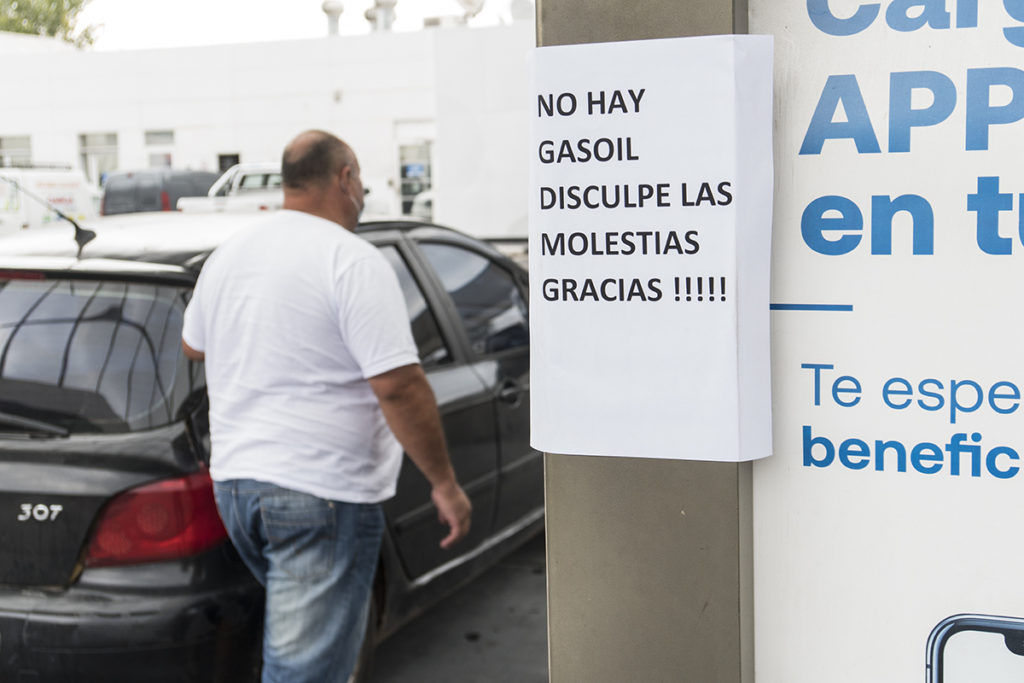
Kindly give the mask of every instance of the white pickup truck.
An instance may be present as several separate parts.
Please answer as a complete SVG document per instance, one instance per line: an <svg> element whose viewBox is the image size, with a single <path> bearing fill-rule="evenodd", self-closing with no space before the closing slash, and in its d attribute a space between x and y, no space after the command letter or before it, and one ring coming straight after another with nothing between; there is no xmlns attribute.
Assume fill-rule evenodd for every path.
<svg viewBox="0 0 1024 683"><path fill-rule="evenodd" d="M176 207L180 212L240 212L268 211L280 209L283 203L283 192L279 162L251 162L238 164L230 168L213 184L205 197L183 197L178 200ZM400 215L400 203L394 191L392 182L363 176L362 181L366 192L364 217L389 218Z"/></svg>
<svg viewBox="0 0 1024 683"><path fill-rule="evenodd" d="M242 163L231 167L213 184L206 197L183 197L179 199L176 208L181 211L192 212L220 212L273 210L280 209L283 202L280 166L277 162L263 162L259 163Z"/></svg>

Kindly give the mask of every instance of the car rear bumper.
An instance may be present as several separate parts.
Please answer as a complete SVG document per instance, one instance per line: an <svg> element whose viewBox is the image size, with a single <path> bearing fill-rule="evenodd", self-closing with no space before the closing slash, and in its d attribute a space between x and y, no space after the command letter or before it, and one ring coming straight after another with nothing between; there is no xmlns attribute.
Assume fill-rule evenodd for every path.
<svg viewBox="0 0 1024 683"><path fill-rule="evenodd" d="M241 581L237 586L223 586L204 591L155 590L150 593L111 591L73 588L58 594L0 589L0 681L13 683L168 682L228 682L257 680L263 594L255 582Z"/></svg>

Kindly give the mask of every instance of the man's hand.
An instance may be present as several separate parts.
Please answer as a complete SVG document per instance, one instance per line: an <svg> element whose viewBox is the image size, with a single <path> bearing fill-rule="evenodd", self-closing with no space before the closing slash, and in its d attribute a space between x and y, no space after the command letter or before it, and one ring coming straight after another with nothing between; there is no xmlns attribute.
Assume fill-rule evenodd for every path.
<svg viewBox="0 0 1024 683"><path fill-rule="evenodd" d="M441 541L440 546L445 549L449 548L468 534L471 524L472 506L470 501L461 487L453 481L449 484L434 487L431 496L434 503L438 510L439 521L450 528L448 535Z"/></svg>

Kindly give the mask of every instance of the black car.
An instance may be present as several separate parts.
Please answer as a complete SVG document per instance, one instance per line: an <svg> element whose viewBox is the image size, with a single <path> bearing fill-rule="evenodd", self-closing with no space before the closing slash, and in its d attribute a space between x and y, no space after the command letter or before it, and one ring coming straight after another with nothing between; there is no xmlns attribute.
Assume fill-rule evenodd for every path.
<svg viewBox="0 0 1024 683"><path fill-rule="evenodd" d="M101 215L113 215L126 213L156 211L175 211L179 198L205 196L219 176L214 172L168 169L147 169L143 170L113 172L107 175L103 184L103 192L100 211Z"/></svg>
<svg viewBox="0 0 1024 683"><path fill-rule="evenodd" d="M116 216L89 225L99 235L78 256L72 227L55 226L0 241L0 681L76 682L251 681L258 676L263 594L233 551L217 516L207 471L209 435L202 365L189 362L180 351L181 317L202 262L222 239L254 219L241 214L171 214ZM423 364L438 399L455 469L475 508L471 535L450 552L437 547L445 532L430 502L428 483L406 459L395 497L386 503L387 526L373 596L373 613L363 660L374 642L538 532L543 525L542 460L528 441L529 385L526 273L484 243L449 229L420 223L386 222L361 226L358 233L379 247L399 275Z"/></svg>

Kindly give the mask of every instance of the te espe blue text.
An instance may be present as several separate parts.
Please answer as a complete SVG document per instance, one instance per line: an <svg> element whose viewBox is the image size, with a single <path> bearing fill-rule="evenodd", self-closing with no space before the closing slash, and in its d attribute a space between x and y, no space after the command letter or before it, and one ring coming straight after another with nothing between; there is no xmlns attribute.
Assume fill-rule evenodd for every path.
<svg viewBox="0 0 1024 683"><path fill-rule="evenodd" d="M808 425L802 425L803 465L810 468L842 467L853 470L934 475L942 473L955 477L989 477L1000 480L1022 479L1024 461L1017 449L1003 444L987 445L981 432L964 431L951 434L945 444L928 441L909 443L894 437L868 438L863 435L838 437L833 434L826 435ZM990 416L1004 416L1016 413L1022 408L1022 390L1016 383L1004 380L984 383L969 379L954 379L890 377L882 383L877 396L888 409L899 411L920 411L944 414L950 424L955 426L962 417L987 412ZM851 409L861 404L865 396L861 380L855 376L836 372L835 365L827 363L802 363L801 369L808 372L815 407L826 405L834 408Z"/></svg>
<svg viewBox="0 0 1024 683"><path fill-rule="evenodd" d="M970 379L955 379L891 377L882 383L878 396L887 408L898 411L913 410L945 414L950 424L955 425L963 416L982 411L1001 416L1016 413L1022 408L1022 391L1020 386L1012 381L1002 380L987 384ZM820 406L824 403L838 408L853 408L861 403L863 396L862 382L853 375L836 373L834 364L818 363L803 363L800 368L810 372L813 390L813 406Z"/></svg>

